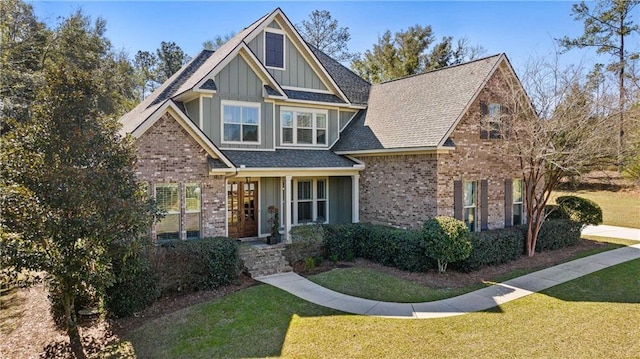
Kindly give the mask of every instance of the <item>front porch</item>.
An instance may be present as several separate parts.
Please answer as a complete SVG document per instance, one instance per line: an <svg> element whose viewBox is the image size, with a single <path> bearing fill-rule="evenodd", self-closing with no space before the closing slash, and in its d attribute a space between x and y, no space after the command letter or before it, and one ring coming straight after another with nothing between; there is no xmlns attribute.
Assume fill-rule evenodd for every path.
<svg viewBox="0 0 640 359"><path fill-rule="evenodd" d="M278 209L278 230L284 242L290 242L289 231L294 226L313 223L322 224L355 223L359 221L359 172L353 170L349 173L330 173L326 171L308 171L275 176L271 173L267 174L244 171L226 179L226 224L227 236L234 238L265 238L271 235L274 215L267 210L272 206Z"/></svg>

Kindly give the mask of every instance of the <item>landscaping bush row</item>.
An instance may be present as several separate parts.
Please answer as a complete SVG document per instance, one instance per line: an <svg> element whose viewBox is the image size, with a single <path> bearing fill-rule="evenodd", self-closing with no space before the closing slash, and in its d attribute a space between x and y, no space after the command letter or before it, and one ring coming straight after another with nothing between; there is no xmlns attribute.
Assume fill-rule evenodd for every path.
<svg viewBox="0 0 640 359"><path fill-rule="evenodd" d="M147 249L139 255L128 257L124 260L112 263L116 280L113 286L106 290L106 307L110 314L116 317L128 316L143 309L163 293L178 292L186 292L211 289L224 285L230 284L240 271L240 265L237 242L227 238L217 237L183 241L169 241Z"/></svg>
<svg viewBox="0 0 640 359"><path fill-rule="evenodd" d="M217 237L183 241L171 241L152 248L150 257L154 272L158 275L160 292L175 292L212 289L222 285L230 284L240 271L240 265L237 242L227 238Z"/></svg>
<svg viewBox="0 0 640 359"><path fill-rule="evenodd" d="M320 255L326 258L334 257L339 260L352 261L356 258L365 258L380 264L414 272L420 272L436 268L436 261L427 256L427 248L421 231L407 230L372 224L357 223L348 224L300 226L292 229L293 243L287 246L287 259L292 263L306 258ZM465 259L451 264L454 269L465 272L474 271L486 266L503 264L516 259L524 254L527 226L517 226L509 228L470 233L470 239L472 247L471 254ZM567 219L553 219L544 222L538 237L536 248L538 252L557 249L577 244L580 238L581 224Z"/></svg>

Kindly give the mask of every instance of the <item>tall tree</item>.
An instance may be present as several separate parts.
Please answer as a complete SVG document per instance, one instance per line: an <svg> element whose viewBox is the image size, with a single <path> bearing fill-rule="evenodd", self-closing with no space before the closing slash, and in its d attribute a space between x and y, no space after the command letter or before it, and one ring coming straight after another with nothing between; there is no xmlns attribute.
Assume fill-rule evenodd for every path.
<svg viewBox="0 0 640 359"><path fill-rule="evenodd" d="M189 58L179 46L174 42L166 42L162 41L160 47L156 51L158 62L158 76L157 80L160 84L165 81L180 69L189 59Z"/></svg>
<svg viewBox="0 0 640 359"><path fill-rule="evenodd" d="M629 64L629 60L638 57L638 52L629 51L627 44L630 37L637 35L639 28L632 20L632 11L640 2L636 0L597 0L595 7L590 8L584 1L578 4L574 4L572 10L574 20L584 22L584 33L577 38L564 37L558 40L562 47L567 50L575 48L595 47L598 54L607 54L616 59L607 66L608 70L617 74L618 88L618 128L617 157L619 168L622 168L624 160L624 151L625 113L627 109L627 98L625 90L625 72Z"/></svg>
<svg viewBox="0 0 640 359"><path fill-rule="evenodd" d="M41 72L43 64L43 54L52 34L42 22L38 21L35 16L31 5L19 0L8 0L0 2L0 133L4 132L7 119L11 118L21 121L26 121L29 116L29 104L35 100L36 91L41 85L43 80Z"/></svg>
<svg viewBox="0 0 640 359"><path fill-rule="evenodd" d="M308 18L297 25L299 31L304 40L333 58L339 61L348 61L353 59L358 55L348 52L348 43L351 38L348 27L339 27L337 19L333 19L329 11L323 10L315 10L310 13Z"/></svg>
<svg viewBox="0 0 640 359"><path fill-rule="evenodd" d="M482 47L469 45L467 39L460 39L454 44L453 37L445 37L431 49L429 49L435 39L430 26L424 26L417 25L397 32L392 36L391 32L387 31L378 39L378 43L373 45L373 49L367 51L361 56L353 60L351 64L352 69L362 77L373 83L378 83L412 75L435 69L460 63L474 59L485 51Z"/></svg>
<svg viewBox="0 0 640 359"><path fill-rule="evenodd" d="M213 40L209 40L205 41L202 45L203 49L212 51L216 51L217 49L223 45L228 41L235 36L235 32L230 32L230 33L220 36L222 35L217 35Z"/></svg>
<svg viewBox="0 0 640 359"><path fill-rule="evenodd" d="M608 123L605 117L596 116L594 98L591 89L582 82L582 72L561 68L555 63L536 61L528 64L522 76L524 87L530 90L528 95L518 81L510 72L500 68L500 79L489 83L493 95L500 99L503 109L499 122L487 121L481 113L476 114L489 131L498 123L501 136L501 145L495 147L502 150L505 157L514 157L519 164L523 180L527 223L526 253L530 256L534 255L538 234L546 217L545 208L552 192L564 176L579 176L605 160L609 155L603 145L607 140L606 135Z"/></svg>
<svg viewBox="0 0 640 359"><path fill-rule="evenodd" d="M3 212L0 222L0 243L3 261L19 270L45 271L52 300L63 308L65 325L73 353L78 358L85 358L76 319L76 299L84 293L101 293L114 281L110 265L109 247L118 242L135 242L153 221L153 209L149 204L146 192L138 186L133 168L135 157L133 142L128 138L122 138L118 133L119 125L116 119L100 113L96 105L101 95L100 87L105 86L89 72L67 68L64 64L48 69L45 82L33 111L33 119L25 123L17 123L12 131L3 136L0 146L0 176L3 180L0 190Z"/></svg>
<svg viewBox="0 0 640 359"><path fill-rule="evenodd" d="M139 49L134 58L134 65L140 93L140 101L144 100L147 94L146 90L148 89L150 94L156 87L157 82L155 80L157 77L157 58L154 53L147 51L140 51Z"/></svg>

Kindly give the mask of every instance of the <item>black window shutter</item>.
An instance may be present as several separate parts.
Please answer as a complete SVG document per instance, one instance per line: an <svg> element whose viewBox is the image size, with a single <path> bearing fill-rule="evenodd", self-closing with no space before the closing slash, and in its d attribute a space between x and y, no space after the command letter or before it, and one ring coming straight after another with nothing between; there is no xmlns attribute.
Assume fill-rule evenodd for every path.
<svg viewBox="0 0 640 359"><path fill-rule="evenodd" d="M480 184L481 206L480 212L481 222L481 230L488 230L488 180L481 180Z"/></svg>
<svg viewBox="0 0 640 359"><path fill-rule="evenodd" d="M512 179L505 179L505 217L504 219L505 227L509 227L513 226L513 214L512 212L513 208L513 204Z"/></svg>
<svg viewBox="0 0 640 359"><path fill-rule="evenodd" d="M463 202L462 195L463 197L462 188L462 181L458 180L454 180L454 218L459 220L463 220L463 207L462 200Z"/></svg>
<svg viewBox="0 0 640 359"><path fill-rule="evenodd" d="M483 139L488 139L489 137L489 131L486 130L487 122L486 124L488 113L488 106L486 102L482 102L480 103L481 109L481 115L482 115L480 123L481 126L480 131L480 138Z"/></svg>

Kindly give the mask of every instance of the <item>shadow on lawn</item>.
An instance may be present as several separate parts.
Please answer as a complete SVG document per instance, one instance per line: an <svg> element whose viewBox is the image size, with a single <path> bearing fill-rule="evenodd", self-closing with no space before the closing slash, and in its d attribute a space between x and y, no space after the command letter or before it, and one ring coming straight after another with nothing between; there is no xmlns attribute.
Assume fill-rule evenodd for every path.
<svg viewBox="0 0 640 359"><path fill-rule="evenodd" d="M20 323L26 309L23 306L25 299L17 288L4 291L0 296L0 310L2 314L0 316L0 333L10 333L17 328Z"/></svg>

